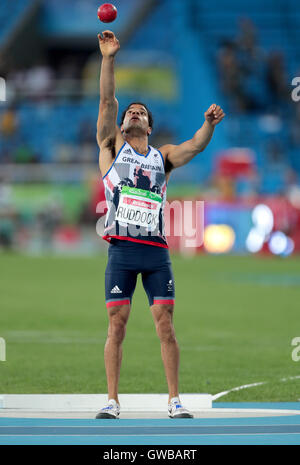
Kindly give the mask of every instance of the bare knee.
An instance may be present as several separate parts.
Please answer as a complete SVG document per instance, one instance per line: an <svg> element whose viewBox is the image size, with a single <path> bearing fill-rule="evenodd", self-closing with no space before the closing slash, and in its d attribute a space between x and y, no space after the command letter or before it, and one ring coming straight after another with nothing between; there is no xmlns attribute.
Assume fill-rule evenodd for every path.
<svg viewBox="0 0 300 465"><path fill-rule="evenodd" d="M176 338L173 323L173 317L174 305L161 305L156 307L158 308L153 309L152 307L152 311L154 318L157 334L161 342L176 342Z"/></svg>
<svg viewBox="0 0 300 465"><path fill-rule="evenodd" d="M112 341L116 343L121 344L125 338L127 321L128 321L129 314L130 308L123 308L126 306L117 306L109 308L109 317L108 338Z"/></svg>
<svg viewBox="0 0 300 465"><path fill-rule="evenodd" d="M119 344L122 343L125 337L126 331L126 326L123 325L118 323L112 323L109 325L108 332L108 338L109 338L114 342Z"/></svg>

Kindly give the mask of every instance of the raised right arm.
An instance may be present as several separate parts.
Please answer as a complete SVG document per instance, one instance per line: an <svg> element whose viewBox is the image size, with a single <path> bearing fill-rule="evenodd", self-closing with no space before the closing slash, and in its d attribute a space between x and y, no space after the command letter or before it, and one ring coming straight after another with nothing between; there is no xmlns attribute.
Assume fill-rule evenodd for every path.
<svg viewBox="0 0 300 465"><path fill-rule="evenodd" d="M103 177L110 167L116 155L116 153L121 147L123 143L123 138L120 130L117 124L118 102L115 96L114 59L120 47L118 40L113 33L109 31L103 31L103 38L100 33L98 36L100 50L103 56L102 60L100 76L100 98L99 111L97 123L97 141L100 149L99 164Z"/></svg>

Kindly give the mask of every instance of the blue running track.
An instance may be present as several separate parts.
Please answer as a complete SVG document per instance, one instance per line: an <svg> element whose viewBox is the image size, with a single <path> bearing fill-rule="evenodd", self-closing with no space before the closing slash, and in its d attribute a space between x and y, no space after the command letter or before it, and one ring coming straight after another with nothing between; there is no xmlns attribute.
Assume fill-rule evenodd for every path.
<svg viewBox="0 0 300 465"><path fill-rule="evenodd" d="M205 418L172 420L168 419L130 419L108 420L56 419L0 418L0 445L300 445L300 415L287 415L289 416L237 418Z"/></svg>

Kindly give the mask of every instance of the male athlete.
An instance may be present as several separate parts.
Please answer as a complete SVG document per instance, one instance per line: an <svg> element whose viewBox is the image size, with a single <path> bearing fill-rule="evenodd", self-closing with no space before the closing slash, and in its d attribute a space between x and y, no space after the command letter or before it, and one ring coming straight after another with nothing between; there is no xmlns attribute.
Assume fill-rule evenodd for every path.
<svg viewBox="0 0 300 465"><path fill-rule="evenodd" d="M148 138L152 131L153 121L151 113L143 103L132 103L123 113L120 128L117 124L118 104L115 95L114 62L115 56L120 48L119 42L111 30L98 35L102 59L100 81L100 101L97 128L97 139L100 150L99 164L104 184L108 209L105 222L104 238L109 242L108 261L105 275L106 305L108 310L109 326L104 355L108 389L108 403L95 417L115 419L119 417L120 407L118 396L118 387L122 357L122 343L124 339L131 306L131 301L136 285L137 275L141 273L143 285L147 294L156 329L161 345L161 354L169 390L168 415L172 418L193 418L193 415L180 403L178 382L179 362L179 349L173 325L174 297L174 280L166 238L164 234L164 222L163 211L166 198L166 188L171 170L186 164L207 146L213 134L215 127L225 116L222 109L214 104L206 111L204 124L191 139L179 145L164 145L158 150L148 145Z"/></svg>

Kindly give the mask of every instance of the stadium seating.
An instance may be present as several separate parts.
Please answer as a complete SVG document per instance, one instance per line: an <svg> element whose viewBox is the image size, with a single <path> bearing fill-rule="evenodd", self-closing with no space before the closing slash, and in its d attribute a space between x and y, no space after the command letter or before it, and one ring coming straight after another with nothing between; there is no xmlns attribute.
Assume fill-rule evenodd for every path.
<svg viewBox="0 0 300 465"><path fill-rule="evenodd" d="M29 6L33 3L33 0L13 0L15 1L7 0L1 0L0 15L0 48L2 42L6 39L9 34L20 20L21 20L23 15L26 11Z"/></svg>
<svg viewBox="0 0 300 465"><path fill-rule="evenodd" d="M65 37L70 36L79 38L80 37L94 36L101 26L97 16L97 10L100 4L99 0L44 0L43 5L41 19L44 36L59 37ZM117 19L114 25L113 29L118 33L123 30L130 21L134 12L141 6L140 0L126 0L126 2L119 0L115 0L112 2L117 7L118 13Z"/></svg>
<svg viewBox="0 0 300 465"><path fill-rule="evenodd" d="M220 45L226 40L236 39L240 31L241 20L246 19L251 21L254 26L258 46L265 60L271 52L279 52L283 54L288 79L287 86L291 81L293 77L299 75L299 66L300 48L299 39L300 15L298 4L295 0L280 1L267 0L263 2L259 0L245 0L241 2L234 0L229 0L225 3L218 0L212 0L208 2L200 0L191 0L192 14L189 19L191 26L205 46L206 58L212 65L215 72L219 72L217 64ZM289 138L291 121L293 117L288 103L275 105L264 80L266 71L264 62L259 69L255 70L256 76L245 76L243 84L249 93L263 105L255 111L233 116L229 114L224 124L231 146L249 146L255 151L261 179L260 186L261 193L277 193L283 191L286 180L286 172L290 167L300 173L298 160L299 156L299 148L292 148ZM269 146L280 143L282 153L280 160L269 156ZM230 102L225 98L225 110L230 106ZM267 114L273 114L273 121L267 116L262 115ZM281 120L276 122L276 116Z"/></svg>
<svg viewBox="0 0 300 465"><path fill-rule="evenodd" d="M236 0L212 0L208 2L203 0L164 0L159 2L122 48L118 62L121 66L131 57L130 65L136 63L144 67L149 61L149 56L156 65L167 64L178 77L179 99L170 103L156 98L147 98L146 102L154 113L156 129L161 126L174 132L174 143L192 135L202 117L206 104L217 100L224 107L227 117L205 154L193 162L193 170L183 170L173 178L184 181L203 182L211 176L216 155L223 148L235 146L250 147L254 151L259 172L261 193L282 192L286 181L286 170L291 167L300 175L299 148L290 142L290 130L291 108L280 105L274 110L267 86L262 78L265 72L264 66L256 70L258 74L250 76L244 81L249 93L262 103L261 109L236 115L229 111L230 103L222 91L218 78L217 59L221 42L225 39L231 40L238 35L241 18L249 18L256 28L258 45L264 56L278 50L283 53L289 80L299 73L300 43L298 39L300 26L300 13L296 0L275 1L271 0L244 0L240 3ZM80 126L87 120L95 124L98 111L98 96L76 102L57 101L41 105L33 103L19 103L18 110L21 139L27 142L39 155L41 161L53 161L57 159L57 147L61 144L68 144L75 148L80 141ZM81 11L81 16L69 14L70 0L50 0L44 2L41 24L44 35L67 35L78 36L92 34L99 30L99 22L95 14L99 2L95 0L72 0L72 7ZM31 2L16 0L13 4L8 0L3 0L6 6L0 10L0 40L13 23L13 16ZM130 13L138 4L140 0L127 0L127 2L115 2L118 8L120 21L128 20ZM122 92L118 97L121 110L134 97ZM135 98L143 99L143 95L134 95ZM182 44L179 34L186 39ZM119 26L114 24L113 30L118 30Z"/></svg>

